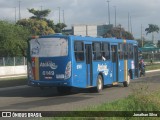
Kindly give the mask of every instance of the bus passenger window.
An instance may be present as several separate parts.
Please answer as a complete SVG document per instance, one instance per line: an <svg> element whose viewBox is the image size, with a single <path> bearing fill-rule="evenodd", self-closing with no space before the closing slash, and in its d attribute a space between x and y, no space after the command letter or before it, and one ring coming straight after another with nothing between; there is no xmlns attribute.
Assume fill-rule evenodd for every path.
<svg viewBox="0 0 160 120"><path fill-rule="evenodd" d="M134 45L130 44L128 46L128 57L129 59L133 59L133 46Z"/></svg>
<svg viewBox="0 0 160 120"><path fill-rule="evenodd" d="M102 54L102 56L103 60L105 58L105 60L109 60L110 58L110 54L109 43L102 43L102 52L101 50ZM103 58L103 57L104 57L104 58Z"/></svg>
<svg viewBox="0 0 160 120"><path fill-rule="evenodd" d="M76 61L84 61L84 46L83 42L78 41L74 43L74 49L75 57Z"/></svg>
<svg viewBox="0 0 160 120"><path fill-rule="evenodd" d="M127 60L128 58L128 44L124 44L123 46L124 54L124 59Z"/></svg>
<svg viewBox="0 0 160 120"><path fill-rule="evenodd" d="M92 47L93 45L93 56L94 56L93 60L102 60L101 49L101 43L95 42L97 43L93 43Z"/></svg>
<svg viewBox="0 0 160 120"><path fill-rule="evenodd" d="M118 51L119 59L122 60L123 58L123 51L124 53L123 48L123 44L121 42L118 47Z"/></svg>
<svg viewBox="0 0 160 120"><path fill-rule="evenodd" d="M111 47L112 53L112 62L116 62L117 58L117 56L116 53L117 55L116 51L116 47L114 46Z"/></svg>

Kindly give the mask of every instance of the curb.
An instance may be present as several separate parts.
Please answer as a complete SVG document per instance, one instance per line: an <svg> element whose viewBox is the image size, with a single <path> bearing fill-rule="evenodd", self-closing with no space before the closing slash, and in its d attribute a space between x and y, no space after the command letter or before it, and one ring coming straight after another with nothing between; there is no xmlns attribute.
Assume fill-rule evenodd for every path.
<svg viewBox="0 0 160 120"><path fill-rule="evenodd" d="M0 76L0 79L7 78L15 78L22 77L26 77L28 75L23 74L25 75L14 75L4 76Z"/></svg>
<svg viewBox="0 0 160 120"><path fill-rule="evenodd" d="M146 73L156 72L160 71L160 69L156 69L158 70L154 70L146 71Z"/></svg>

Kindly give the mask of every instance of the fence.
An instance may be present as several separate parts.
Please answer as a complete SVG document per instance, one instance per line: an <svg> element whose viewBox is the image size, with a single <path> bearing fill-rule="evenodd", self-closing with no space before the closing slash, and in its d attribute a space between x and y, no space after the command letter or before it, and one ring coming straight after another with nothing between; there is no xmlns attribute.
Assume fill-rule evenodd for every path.
<svg viewBox="0 0 160 120"><path fill-rule="evenodd" d="M25 57L0 57L0 76L16 75L25 74L27 74L27 61Z"/></svg>
<svg viewBox="0 0 160 120"><path fill-rule="evenodd" d="M152 53L154 52L150 53L144 52L142 54L142 58L143 58L145 62L150 62L152 58L153 63L154 62L160 62L160 52L156 53Z"/></svg>
<svg viewBox="0 0 160 120"><path fill-rule="evenodd" d="M0 67L3 66L13 66L26 65L27 64L26 61L27 61L25 57L0 57Z"/></svg>

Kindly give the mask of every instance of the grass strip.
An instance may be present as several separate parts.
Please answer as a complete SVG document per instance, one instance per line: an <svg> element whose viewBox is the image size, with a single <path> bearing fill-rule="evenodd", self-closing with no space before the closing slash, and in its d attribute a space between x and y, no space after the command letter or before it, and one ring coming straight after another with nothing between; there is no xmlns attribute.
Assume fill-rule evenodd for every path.
<svg viewBox="0 0 160 120"><path fill-rule="evenodd" d="M135 117L127 116L128 113L130 116L130 112L134 114L133 112L137 112L141 113L142 112L150 114L148 111L154 112L152 113L158 112L158 115L160 115L160 90L156 91L150 91L148 88L147 84L137 84L136 86L132 87L132 94L125 98L108 103L104 103L99 105L95 105L90 107L83 108L85 109L77 110L78 111L79 111L77 118L73 111L70 115L67 115L67 117L58 117L54 118L56 120L81 120L79 119L86 120L141 120L157 120L160 118L156 117L150 117L152 116L144 117ZM86 116L94 116L93 114L97 112L97 113L101 114L104 112L108 113L106 111L110 112L113 111L115 112L115 116L117 114L116 111L121 113L122 115L123 113L125 117L117 117L119 116L109 117L103 117L105 116L99 117L99 114L98 117L79 117L87 114L84 114L85 110L88 115ZM53 118L46 118L49 119L53 119ZM73 117L68 117L68 116L72 116ZM112 112L111 114L113 114ZM101 112L98 112L99 111ZM122 113L121 112L122 110ZM82 114L84 115L81 115Z"/></svg>
<svg viewBox="0 0 160 120"><path fill-rule="evenodd" d="M153 70L160 69L160 64L153 64L151 65L147 65L145 68L146 71Z"/></svg>

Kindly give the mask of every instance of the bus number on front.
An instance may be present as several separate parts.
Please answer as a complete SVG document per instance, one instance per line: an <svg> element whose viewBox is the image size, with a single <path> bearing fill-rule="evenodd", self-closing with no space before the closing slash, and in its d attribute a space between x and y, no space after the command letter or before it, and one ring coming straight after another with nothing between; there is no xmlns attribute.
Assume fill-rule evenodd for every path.
<svg viewBox="0 0 160 120"><path fill-rule="evenodd" d="M54 71L43 71L42 74L43 75L45 76L46 75L54 76Z"/></svg>

